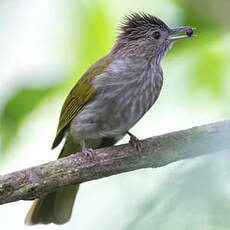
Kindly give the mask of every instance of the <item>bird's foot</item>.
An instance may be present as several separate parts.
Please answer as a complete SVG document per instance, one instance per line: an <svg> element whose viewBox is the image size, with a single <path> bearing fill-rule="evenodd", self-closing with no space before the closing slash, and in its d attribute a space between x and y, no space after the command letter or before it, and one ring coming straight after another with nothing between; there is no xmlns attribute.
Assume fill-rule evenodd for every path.
<svg viewBox="0 0 230 230"><path fill-rule="evenodd" d="M139 152L140 152L143 146L139 139L129 132L126 133L130 136L130 138L129 143Z"/></svg>
<svg viewBox="0 0 230 230"><path fill-rule="evenodd" d="M82 145L82 151L87 158L88 156L91 160L94 159L95 151L91 148L86 147L85 141L83 138Z"/></svg>
<svg viewBox="0 0 230 230"><path fill-rule="evenodd" d="M86 157L89 157L90 159L94 159L95 151L91 148L84 147L83 149L82 147L82 151Z"/></svg>

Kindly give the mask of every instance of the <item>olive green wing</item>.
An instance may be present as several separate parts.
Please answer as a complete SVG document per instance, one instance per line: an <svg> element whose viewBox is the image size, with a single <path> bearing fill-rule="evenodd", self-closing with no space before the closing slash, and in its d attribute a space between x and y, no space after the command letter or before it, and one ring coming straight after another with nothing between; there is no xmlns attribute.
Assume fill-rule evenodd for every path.
<svg viewBox="0 0 230 230"><path fill-rule="evenodd" d="M72 120L77 116L79 112L83 110L85 106L88 102L92 101L95 96L95 94L92 83L96 76L100 75L111 62L113 58L111 55L109 57L108 55L102 58L92 66L89 69L82 77L73 88L70 92L66 99L62 108L59 120L59 122L55 139L52 146L52 150L54 148L60 143L64 136L65 132L69 125Z"/></svg>

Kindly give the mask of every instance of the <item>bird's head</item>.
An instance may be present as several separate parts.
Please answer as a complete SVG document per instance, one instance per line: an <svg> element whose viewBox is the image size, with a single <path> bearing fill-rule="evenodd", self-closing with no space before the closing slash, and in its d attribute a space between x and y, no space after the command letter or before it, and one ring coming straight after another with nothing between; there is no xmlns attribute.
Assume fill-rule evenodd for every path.
<svg viewBox="0 0 230 230"><path fill-rule="evenodd" d="M188 38L194 36L192 31L196 28L190 26L186 26L175 28L170 28L160 19L149 14L143 14L133 13L125 18L121 26L121 31L117 39L117 43L113 49L121 54L128 55L143 56L150 57L154 57L160 60L167 52L174 42L179 40ZM175 36L183 32L186 34L179 36Z"/></svg>

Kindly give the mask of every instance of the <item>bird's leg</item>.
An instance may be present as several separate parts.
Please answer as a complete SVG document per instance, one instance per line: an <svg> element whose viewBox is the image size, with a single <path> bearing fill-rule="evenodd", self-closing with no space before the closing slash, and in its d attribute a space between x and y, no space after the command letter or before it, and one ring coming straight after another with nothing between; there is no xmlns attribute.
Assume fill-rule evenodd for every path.
<svg viewBox="0 0 230 230"><path fill-rule="evenodd" d="M91 148L86 147L85 139L82 139L82 151L85 155L86 157L90 157L90 159L93 159L94 157L94 150Z"/></svg>
<svg viewBox="0 0 230 230"><path fill-rule="evenodd" d="M130 143L137 151L141 151L142 145L142 144L139 139L129 132L126 133L130 136L129 144Z"/></svg>

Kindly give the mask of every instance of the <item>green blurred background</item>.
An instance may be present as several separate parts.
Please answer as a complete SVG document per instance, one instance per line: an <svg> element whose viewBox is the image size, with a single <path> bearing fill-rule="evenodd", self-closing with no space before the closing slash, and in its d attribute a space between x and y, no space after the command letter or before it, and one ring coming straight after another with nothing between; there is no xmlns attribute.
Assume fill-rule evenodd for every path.
<svg viewBox="0 0 230 230"><path fill-rule="evenodd" d="M162 92L156 104L132 130L137 137L142 138L229 118L230 114L230 61L230 0L204 0L200 1L186 0L144 0L140 1L102 0L71 0L67 1L25 0L15 1L1 0L0 5L0 146L0 173L2 174L43 163L55 159L61 147L51 152L50 148L54 137L61 107L66 96L73 85L90 65L110 50L118 32L118 26L123 16L133 12L147 12L159 17L172 27L186 25L196 26L198 37L178 42L164 59L162 65L165 79ZM230 230L230 180L229 153L224 152L203 157L177 162L158 169L145 169L85 183L81 186L76 202L72 218L68 224L61 226L50 225L45 227L37 226L32 229L80 229L149 230L153 229ZM0 206L0 229L24 229L23 219L32 202L21 201ZM124 143L128 141L127 137L120 142Z"/></svg>

